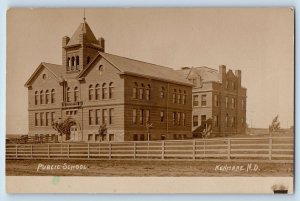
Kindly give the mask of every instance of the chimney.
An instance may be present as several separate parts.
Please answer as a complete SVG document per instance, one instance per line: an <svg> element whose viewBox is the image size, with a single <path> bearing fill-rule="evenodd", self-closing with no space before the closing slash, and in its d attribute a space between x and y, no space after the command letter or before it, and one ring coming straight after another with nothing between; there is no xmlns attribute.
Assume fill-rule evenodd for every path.
<svg viewBox="0 0 300 201"><path fill-rule="evenodd" d="M105 52L105 39L102 37L101 37L98 39L99 43L100 47L101 47L103 52Z"/></svg>
<svg viewBox="0 0 300 201"><path fill-rule="evenodd" d="M222 84L225 84L226 74L226 65L219 65L219 77Z"/></svg>
<svg viewBox="0 0 300 201"><path fill-rule="evenodd" d="M235 70L235 75L237 79L237 84L238 82L237 86L240 87L241 87L241 70Z"/></svg>

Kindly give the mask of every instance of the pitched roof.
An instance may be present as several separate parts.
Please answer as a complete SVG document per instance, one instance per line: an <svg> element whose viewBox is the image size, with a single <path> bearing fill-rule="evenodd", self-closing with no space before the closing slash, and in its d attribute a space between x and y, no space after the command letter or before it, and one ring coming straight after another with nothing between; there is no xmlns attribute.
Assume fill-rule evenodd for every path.
<svg viewBox="0 0 300 201"><path fill-rule="evenodd" d="M171 68L154 64L141 61L128 58L115 55L101 52L99 52L100 57L101 56L110 63L117 69L121 72L120 73L136 75L137 76L144 76L158 79L168 81L175 82L187 85L191 85L191 83L187 80L179 73L175 70ZM80 73L78 77L80 77L84 76L87 69L93 65L89 65L85 70Z"/></svg>
<svg viewBox="0 0 300 201"><path fill-rule="evenodd" d="M83 34L84 34L86 38L86 42L89 43L95 43L97 44L98 42L90 27L89 26L85 20L84 22L80 24L72 36L70 40L67 45L68 46L79 44L80 44L80 35Z"/></svg>
<svg viewBox="0 0 300 201"><path fill-rule="evenodd" d="M219 71L205 66L201 66L203 67L199 67L185 68L177 71L184 75L184 76L187 80L189 77L197 76L201 76L201 77L204 82L207 81L211 81L220 82Z"/></svg>
<svg viewBox="0 0 300 201"><path fill-rule="evenodd" d="M62 76L64 71L64 69L62 65L51 64L49 63L42 62L36 69L34 72L25 84L25 87L29 87L31 82L44 66L49 72L51 72L58 81L61 82L64 80Z"/></svg>

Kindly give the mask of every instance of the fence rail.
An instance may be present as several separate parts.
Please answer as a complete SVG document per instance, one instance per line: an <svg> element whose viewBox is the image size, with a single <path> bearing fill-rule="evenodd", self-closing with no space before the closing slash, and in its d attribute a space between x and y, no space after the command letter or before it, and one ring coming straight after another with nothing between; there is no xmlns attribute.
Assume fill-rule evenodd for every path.
<svg viewBox="0 0 300 201"><path fill-rule="evenodd" d="M270 137L268 138L228 138L192 140L160 141L139 141L117 142L83 143L60 143L38 144L6 144L6 159L92 159L96 160L107 159L128 159L137 160L137 159L184 160L190 159L194 160L205 159L247 159L281 161L292 162L294 158L294 139L290 137Z"/></svg>

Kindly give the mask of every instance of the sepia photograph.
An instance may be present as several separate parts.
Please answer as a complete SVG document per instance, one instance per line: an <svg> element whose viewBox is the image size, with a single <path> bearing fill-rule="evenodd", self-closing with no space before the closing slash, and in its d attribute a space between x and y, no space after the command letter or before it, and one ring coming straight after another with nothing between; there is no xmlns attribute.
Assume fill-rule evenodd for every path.
<svg viewBox="0 0 300 201"><path fill-rule="evenodd" d="M40 8L11 8L7 12L6 121L6 191L12 193L239 193L290 194L294 192L294 10L290 7L270 8Z"/></svg>

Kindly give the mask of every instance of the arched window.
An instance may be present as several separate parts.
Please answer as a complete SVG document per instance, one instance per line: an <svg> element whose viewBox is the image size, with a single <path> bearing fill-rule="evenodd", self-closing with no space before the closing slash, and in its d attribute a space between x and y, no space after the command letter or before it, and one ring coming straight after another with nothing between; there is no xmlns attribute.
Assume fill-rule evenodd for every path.
<svg viewBox="0 0 300 201"><path fill-rule="evenodd" d="M147 85L147 87L145 91L146 95L146 100L150 100L150 85Z"/></svg>
<svg viewBox="0 0 300 201"><path fill-rule="evenodd" d="M71 70L74 70L75 60L75 58L73 56L71 59Z"/></svg>
<svg viewBox="0 0 300 201"><path fill-rule="evenodd" d="M225 119L225 124L227 128L228 126L228 114L226 114Z"/></svg>
<svg viewBox="0 0 300 201"><path fill-rule="evenodd" d="M45 95L45 103L48 104L50 103L49 97L50 98L49 90L46 90Z"/></svg>
<svg viewBox="0 0 300 201"><path fill-rule="evenodd" d="M95 94L95 98L96 100L100 100L100 85L98 84L96 84L95 89L96 93Z"/></svg>
<svg viewBox="0 0 300 201"><path fill-rule="evenodd" d="M71 94L70 87L68 87L66 91L66 101L69 102L72 100L70 99L71 97L70 98Z"/></svg>
<svg viewBox="0 0 300 201"><path fill-rule="evenodd" d="M110 82L109 87L109 99L115 98L114 97L114 89L113 82Z"/></svg>
<svg viewBox="0 0 300 201"><path fill-rule="evenodd" d="M180 89L177 95L177 103L180 104L181 104L181 99L182 93L181 95L181 91Z"/></svg>
<svg viewBox="0 0 300 201"><path fill-rule="evenodd" d="M79 68L79 56L76 56L76 70L80 69Z"/></svg>
<svg viewBox="0 0 300 201"><path fill-rule="evenodd" d="M92 100L93 98L93 92L94 88L93 90L93 85L89 85L89 100Z"/></svg>
<svg viewBox="0 0 300 201"><path fill-rule="evenodd" d="M137 88L138 90L138 84L135 82L134 84L132 94L133 92L132 97L135 99L139 98L138 97L138 93Z"/></svg>
<svg viewBox="0 0 300 201"><path fill-rule="evenodd" d="M160 94L160 98L163 99L164 99L165 95L165 88L163 87L161 87Z"/></svg>
<svg viewBox="0 0 300 201"><path fill-rule="evenodd" d="M106 83L103 83L102 88L102 99L108 99L108 92L107 88Z"/></svg>
<svg viewBox="0 0 300 201"><path fill-rule="evenodd" d="M184 89L183 93L182 102L184 104L186 104L186 95L187 97L186 92Z"/></svg>
<svg viewBox="0 0 300 201"><path fill-rule="evenodd" d="M175 88L173 91L172 100L173 98L173 103L176 103L176 98L177 90Z"/></svg>
<svg viewBox="0 0 300 201"><path fill-rule="evenodd" d="M42 100L44 99L43 96L44 98L43 91L42 89L40 92L40 104L43 104L44 101Z"/></svg>
<svg viewBox="0 0 300 201"><path fill-rule="evenodd" d="M39 104L38 103L38 91L35 91L35 105Z"/></svg>
<svg viewBox="0 0 300 201"><path fill-rule="evenodd" d="M55 103L55 89L52 89L51 92L51 103Z"/></svg>
<svg viewBox="0 0 300 201"><path fill-rule="evenodd" d="M79 99L79 91L77 85L74 89L74 100L76 103Z"/></svg>
<svg viewBox="0 0 300 201"><path fill-rule="evenodd" d="M103 70L104 70L103 65L100 65L98 68L100 76L101 74L102 76Z"/></svg>
<svg viewBox="0 0 300 201"><path fill-rule="evenodd" d="M87 64L91 63L90 62L90 57L88 55L87 60Z"/></svg>
<svg viewBox="0 0 300 201"><path fill-rule="evenodd" d="M144 97L144 84L141 84L141 88L139 90L139 99L143 99Z"/></svg>

